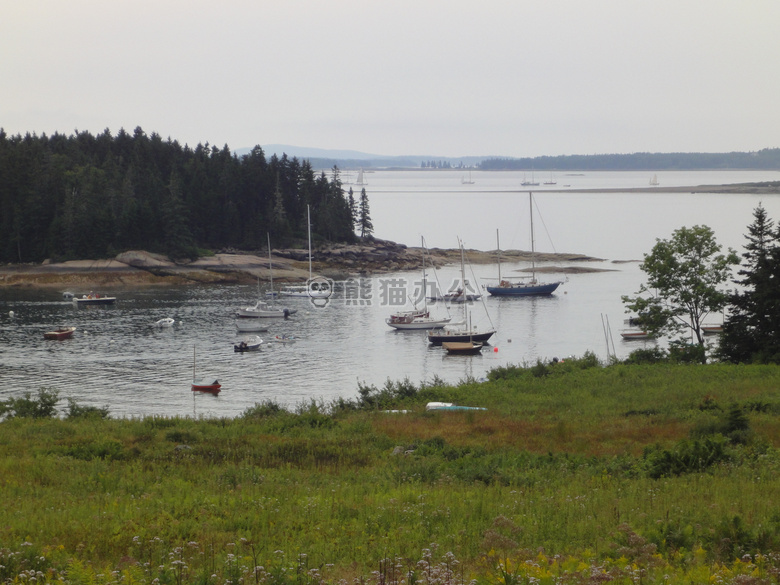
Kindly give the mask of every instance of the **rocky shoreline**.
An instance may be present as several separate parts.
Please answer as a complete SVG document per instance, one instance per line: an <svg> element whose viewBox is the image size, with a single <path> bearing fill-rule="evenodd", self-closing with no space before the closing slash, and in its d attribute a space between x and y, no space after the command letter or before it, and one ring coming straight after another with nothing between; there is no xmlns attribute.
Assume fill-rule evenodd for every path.
<svg viewBox="0 0 780 585"><path fill-rule="evenodd" d="M177 262L163 255L142 251L126 251L111 259L70 261L59 263L46 261L40 264L0 265L0 287L46 287L84 289L105 289L140 286L202 284L251 284L258 280L280 282L304 282L308 277L308 249L272 249L270 269L267 251L259 252L227 250L189 262ZM333 244L312 250L312 270L317 274L336 279L359 275L368 275L421 269L424 249L375 239L361 244ZM555 262L554 271L571 273L594 269L575 266L560 266L561 262L581 263L600 259L578 254L548 254L536 253L536 262ZM425 251L425 264L437 267L460 262L460 250L435 248ZM496 253L467 249L466 254L471 264L496 262ZM519 262L532 260L530 252L515 250L501 250L503 260Z"/></svg>

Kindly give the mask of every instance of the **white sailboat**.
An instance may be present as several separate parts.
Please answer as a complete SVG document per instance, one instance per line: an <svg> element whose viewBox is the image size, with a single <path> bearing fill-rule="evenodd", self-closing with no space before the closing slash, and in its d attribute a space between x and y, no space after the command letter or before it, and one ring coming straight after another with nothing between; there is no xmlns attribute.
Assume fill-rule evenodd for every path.
<svg viewBox="0 0 780 585"><path fill-rule="evenodd" d="M657 174L654 174L650 180L649 183L650 186L658 186L659 184Z"/></svg>
<svg viewBox="0 0 780 585"><path fill-rule="evenodd" d="M451 321L451 317L431 317L427 304L426 292L427 286L425 264L425 243L424 238L421 238L422 250L422 273L423 307L419 309L415 306L415 310L395 312L386 319L386 324L398 330L414 330L435 329L443 327Z"/></svg>
<svg viewBox="0 0 780 585"><path fill-rule="evenodd" d="M471 174L471 170L469 170L468 179L464 176L461 179L461 183L464 184L474 184L475 182L472 178Z"/></svg>
<svg viewBox="0 0 780 585"><path fill-rule="evenodd" d="M500 265L500 247L498 244L498 231L497 235L498 269L498 283L495 285L487 285L485 287L489 294L497 296L516 296L549 295L553 293L564 281L542 282L537 281L535 274L535 251L533 217L533 196L529 191L530 221L531 249L532 256L531 265L532 274L529 280L517 282L513 282L506 278L501 278Z"/></svg>
<svg viewBox="0 0 780 585"><path fill-rule="evenodd" d="M279 292L279 296L290 297L306 297L316 299L326 299L330 297L332 293L329 285L329 281L312 282L312 256L311 231L310 206L307 205L307 221L308 243L308 261L309 279L306 284L288 285L283 286Z"/></svg>

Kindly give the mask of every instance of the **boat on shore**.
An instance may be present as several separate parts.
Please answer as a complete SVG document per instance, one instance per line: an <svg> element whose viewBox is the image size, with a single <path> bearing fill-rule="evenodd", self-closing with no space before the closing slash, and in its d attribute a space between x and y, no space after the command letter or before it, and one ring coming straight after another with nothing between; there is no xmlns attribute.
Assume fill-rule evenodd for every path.
<svg viewBox="0 0 780 585"><path fill-rule="evenodd" d="M62 327L43 333L43 338L51 340L62 340L66 339L71 338L77 327Z"/></svg>

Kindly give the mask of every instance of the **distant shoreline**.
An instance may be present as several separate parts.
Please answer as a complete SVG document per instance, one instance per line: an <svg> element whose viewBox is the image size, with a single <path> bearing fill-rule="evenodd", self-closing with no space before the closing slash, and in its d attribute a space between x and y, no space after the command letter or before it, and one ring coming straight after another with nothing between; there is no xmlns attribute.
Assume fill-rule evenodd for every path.
<svg viewBox="0 0 780 585"><path fill-rule="evenodd" d="M12 264L0 266L0 288L70 288L77 292L85 290L120 288L140 286L171 286L191 284L232 284L253 283L258 280L284 282L303 282L308 276L307 262L301 249L275 250L270 271L267 254L239 251L217 254L186 263L177 263L163 256L141 251L126 252L112 259L71 261L59 263L47 262L39 264ZM374 240L354 245L335 244L318 249L314 255L314 272L336 279L357 275L381 274L419 269L422 263L422 249L382 240ZM597 189L545 189L545 192L612 193L712 193L745 194L780 194L780 180L771 182L673 187L658 186L637 188ZM537 266L537 272L552 271L566 273L605 270L583 266L560 266L562 262L576 263L605 260L578 254L537 254L535 259L540 262L556 262L556 267ZM459 262L459 250L434 248L426 251L426 261L440 266ZM475 264L495 262L495 251L466 250L469 261ZM523 262L532 260L528 251L502 250L501 255L506 261Z"/></svg>

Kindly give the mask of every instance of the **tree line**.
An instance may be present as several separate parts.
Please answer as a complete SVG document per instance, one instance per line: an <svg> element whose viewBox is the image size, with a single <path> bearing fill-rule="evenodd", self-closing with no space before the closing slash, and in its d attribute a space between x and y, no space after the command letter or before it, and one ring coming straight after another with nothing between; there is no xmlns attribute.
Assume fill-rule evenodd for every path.
<svg viewBox="0 0 780 585"><path fill-rule="evenodd" d="M712 230L706 226L681 227L667 240L659 239L640 267L648 277L635 296L623 296L627 311L635 313L634 323L656 336L667 336L670 340L668 353L656 348L634 352L637 361L672 359L679 361L707 361L707 347L702 333L708 315L724 315L722 331L712 356L723 361L738 363L780 363L780 229L760 204L754 211L753 223L748 226L742 260L732 248L723 253ZM733 289L723 289L730 280L735 285ZM732 277L731 268L738 265L736 277Z"/></svg>
<svg viewBox="0 0 780 585"><path fill-rule="evenodd" d="M643 153L546 156L521 158L490 158L479 163L480 170L552 170L556 171L579 170L646 170L650 171L667 170L738 169L780 169L780 148L770 148L752 152L710 153Z"/></svg>
<svg viewBox="0 0 780 585"><path fill-rule="evenodd" d="M360 205L344 193L337 166L330 174L316 173L308 161L273 155L268 161L259 145L240 158L229 149L200 144L193 148L155 133L148 135L139 127L131 134L122 129L113 136L108 129L97 135L79 131L69 136L63 134L11 136L0 130L0 263L40 262L48 258L57 260L112 257L123 250L142 249L164 253L176 258L197 257L202 251L229 248L256 250L264 247L269 233L275 246L289 246L307 237L307 205L311 209L312 239L345 242L356 241L356 226L365 237L371 234L367 197L362 192Z"/></svg>

